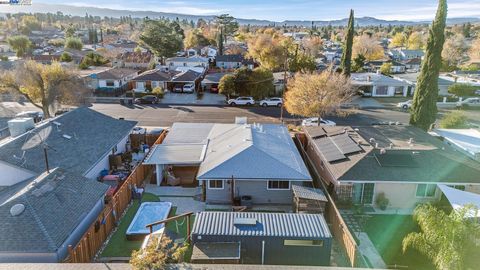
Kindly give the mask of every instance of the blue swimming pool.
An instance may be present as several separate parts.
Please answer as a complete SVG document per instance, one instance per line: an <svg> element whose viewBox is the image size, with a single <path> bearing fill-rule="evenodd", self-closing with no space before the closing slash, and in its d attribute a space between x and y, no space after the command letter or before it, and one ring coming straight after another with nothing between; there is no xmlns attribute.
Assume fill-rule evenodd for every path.
<svg viewBox="0 0 480 270"><path fill-rule="evenodd" d="M143 202L140 206L132 221L127 230L126 235L128 240L140 239L144 236L150 234L149 229L145 227L148 224L168 218L172 204L169 202ZM164 223L153 227L154 232L164 227Z"/></svg>

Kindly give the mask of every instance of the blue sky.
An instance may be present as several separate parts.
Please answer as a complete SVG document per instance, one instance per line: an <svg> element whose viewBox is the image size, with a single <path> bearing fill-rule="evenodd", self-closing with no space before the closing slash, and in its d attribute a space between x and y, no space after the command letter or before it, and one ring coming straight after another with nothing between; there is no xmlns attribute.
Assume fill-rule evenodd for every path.
<svg viewBox="0 0 480 270"><path fill-rule="evenodd" d="M36 2L66 4L80 6L92 6L116 9L143 10L170 12L199 15L211 15L223 13L228 13L236 17L273 20L277 21L288 20L326 20L343 18L347 17L350 8L354 9L357 17L369 16L382 19L417 20L432 19L438 2L433 0L316 0L189 0L73 0L69 2L62 0L32 0ZM480 0L449 0L449 17L480 17Z"/></svg>

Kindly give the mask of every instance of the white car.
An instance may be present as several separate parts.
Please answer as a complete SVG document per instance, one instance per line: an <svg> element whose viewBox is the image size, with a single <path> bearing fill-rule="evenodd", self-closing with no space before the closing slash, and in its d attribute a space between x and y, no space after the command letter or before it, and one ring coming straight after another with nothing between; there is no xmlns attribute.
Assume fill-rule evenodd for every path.
<svg viewBox="0 0 480 270"><path fill-rule="evenodd" d="M183 87L183 92L186 93L193 93L195 89L195 85L193 84L185 84Z"/></svg>
<svg viewBox="0 0 480 270"><path fill-rule="evenodd" d="M457 102L456 105L456 107L480 107L480 98L466 98L465 100Z"/></svg>
<svg viewBox="0 0 480 270"><path fill-rule="evenodd" d="M409 101L401 102L397 103L396 107L401 108L405 110L409 109L409 107L410 109L413 103L413 100L407 100Z"/></svg>
<svg viewBox="0 0 480 270"><path fill-rule="evenodd" d="M312 117L314 118L309 118L302 120L302 126L318 126L318 117ZM336 126L336 123L332 121L320 118L320 126Z"/></svg>
<svg viewBox="0 0 480 270"><path fill-rule="evenodd" d="M264 99L259 102L260 106L266 107L269 106L275 106L279 107L282 106L283 101L282 98L274 97L272 98L268 98Z"/></svg>
<svg viewBox="0 0 480 270"><path fill-rule="evenodd" d="M235 99L230 99L227 101L228 105L233 106L239 105L243 105L250 106L255 104L255 99L254 101L253 97L239 97Z"/></svg>

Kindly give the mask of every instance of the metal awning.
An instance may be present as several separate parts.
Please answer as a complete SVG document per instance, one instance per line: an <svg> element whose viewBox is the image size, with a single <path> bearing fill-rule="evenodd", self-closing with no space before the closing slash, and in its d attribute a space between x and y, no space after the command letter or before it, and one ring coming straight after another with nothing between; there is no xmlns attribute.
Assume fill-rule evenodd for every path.
<svg viewBox="0 0 480 270"><path fill-rule="evenodd" d="M146 158L143 164L148 165L180 165L195 164L199 164L203 161L205 154L206 144L158 144L153 147Z"/></svg>
<svg viewBox="0 0 480 270"><path fill-rule="evenodd" d="M460 190L441 184L438 185L438 186L450 203L454 210L458 210L462 208L467 205L472 205L478 209L480 209L480 194L477 194ZM477 213L471 213L470 216L475 216L480 217L480 211L477 211Z"/></svg>
<svg viewBox="0 0 480 270"><path fill-rule="evenodd" d="M326 202L328 201L325 195L322 190L310 187L301 186L297 185L292 185L292 189L294 197L311 200L322 201Z"/></svg>

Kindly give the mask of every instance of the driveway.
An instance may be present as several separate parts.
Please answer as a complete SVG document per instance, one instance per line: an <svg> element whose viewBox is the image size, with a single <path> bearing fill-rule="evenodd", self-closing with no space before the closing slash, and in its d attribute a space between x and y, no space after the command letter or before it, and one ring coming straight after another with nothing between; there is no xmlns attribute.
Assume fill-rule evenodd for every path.
<svg viewBox="0 0 480 270"><path fill-rule="evenodd" d="M183 105L209 105L213 106L220 105L225 105L225 96L221 94L217 94L205 92L199 99L196 93L188 94L190 93L175 93L169 92L165 94L163 99L161 99L160 104Z"/></svg>

